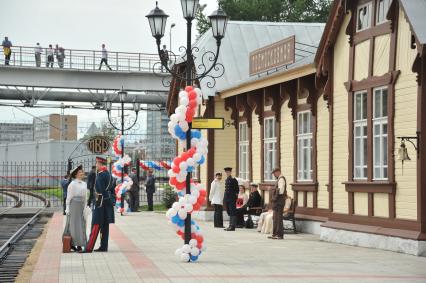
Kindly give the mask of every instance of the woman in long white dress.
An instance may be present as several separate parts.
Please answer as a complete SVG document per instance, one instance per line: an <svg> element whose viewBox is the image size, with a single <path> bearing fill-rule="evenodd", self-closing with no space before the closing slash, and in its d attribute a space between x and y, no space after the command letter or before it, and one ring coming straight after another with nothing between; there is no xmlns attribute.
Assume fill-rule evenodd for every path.
<svg viewBox="0 0 426 283"><path fill-rule="evenodd" d="M66 213L69 218L69 224L68 228L71 236L72 244L71 242L72 249L81 252L85 249L85 246L87 242L86 233L86 222L84 216L84 210L87 203L87 184L83 180L85 175L82 164L71 171L71 175L72 181L69 185L67 190L66 209Z"/></svg>

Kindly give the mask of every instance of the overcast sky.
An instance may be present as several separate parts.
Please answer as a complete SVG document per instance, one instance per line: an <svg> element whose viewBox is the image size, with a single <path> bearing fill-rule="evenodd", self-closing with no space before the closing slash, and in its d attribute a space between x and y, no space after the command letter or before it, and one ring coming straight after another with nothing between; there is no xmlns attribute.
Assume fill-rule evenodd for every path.
<svg viewBox="0 0 426 283"><path fill-rule="evenodd" d="M1 7L0 26L0 39L7 35L15 46L34 46L37 41L45 48L49 44L58 44L66 49L100 49L100 44L105 43L109 51L114 51L152 53L156 50L155 41L151 35L148 22L145 16L155 7L155 0L13 0L4 0ZM167 32L162 41L169 46L169 28L172 23L176 24L172 34L172 49L175 50L186 42L186 23L182 16L180 0L159 0L159 7L170 15L167 24ZM32 117L18 110L0 106L0 120L32 121ZM79 114L79 121L88 122L92 120L99 121L106 118L106 114L103 110L95 112L74 110L70 113L65 114ZM207 4L206 13L209 14L217 8L217 0L200 0L200 4ZM60 113L59 109L46 110L30 109L26 108L25 110L35 115L44 115L50 113ZM194 36L196 32L194 27Z"/></svg>

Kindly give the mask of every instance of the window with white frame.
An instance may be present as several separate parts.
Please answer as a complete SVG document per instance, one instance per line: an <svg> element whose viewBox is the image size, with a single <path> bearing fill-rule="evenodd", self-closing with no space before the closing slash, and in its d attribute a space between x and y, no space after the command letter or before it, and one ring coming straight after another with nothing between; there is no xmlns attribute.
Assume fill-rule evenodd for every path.
<svg viewBox="0 0 426 283"><path fill-rule="evenodd" d="M367 116L367 91L356 92L354 98L354 119L353 123L354 153L353 151L354 159L354 170L353 174L355 179L366 179L367 177Z"/></svg>
<svg viewBox="0 0 426 283"><path fill-rule="evenodd" d="M249 180L249 146L248 127L247 122L240 122L239 125L239 173L239 177L245 180Z"/></svg>
<svg viewBox="0 0 426 283"><path fill-rule="evenodd" d="M387 21L386 16L389 9L390 3L391 5L391 0L377 0L376 11L376 24L380 24L385 22Z"/></svg>
<svg viewBox="0 0 426 283"><path fill-rule="evenodd" d="M272 173L272 171L276 165L277 151L276 152L277 147L276 124L275 117L269 117L264 119L264 181L272 181L275 179Z"/></svg>
<svg viewBox="0 0 426 283"><path fill-rule="evenodd" d="M372 4L373 3L369 2L368 3L358 6L357 13L357 26L356 31L361 31L367 29L371 27L372 9Z"/></svg>
<svg viewBox="0 0 426 283"><path fill-rule="evenodd" d="M388 98L388 91L386 87L374 89L373 108L373 151L374 149L373 157L373 161L374 167L373 176L374 180L387 180L388 176L388 131L388 108L387 104Z"/></svg>
<svg viewBox="0 0 426 283"><path fill-rule="evenodd" d="M312 116L310 111L306 111L304 112L299 112L297 116L297 166L298 170L297 179L299 181L312 181L312 137L313 139L312 130Z"/></svg>

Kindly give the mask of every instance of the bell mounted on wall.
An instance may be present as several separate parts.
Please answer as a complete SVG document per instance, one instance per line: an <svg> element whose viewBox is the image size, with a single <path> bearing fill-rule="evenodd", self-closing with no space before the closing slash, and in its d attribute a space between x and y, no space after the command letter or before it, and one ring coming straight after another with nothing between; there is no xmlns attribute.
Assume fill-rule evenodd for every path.
<svg viewBox="0 0 426 283"><path fill-rule="evenodd" d="M405 145L404 141L402 141L399 149L398 150L398 160L403 162L411 159L408 154L408 151Z"/></svg>
<svg viewBox="0 0 426 283"><path fill-rule="evenodd" d="M399 149L398 150L398 160L402 162L402 175L403 173L403 167L404 161L410 161L411 159L408 154L408 151L404 141L406 141L410 142L413 146L417 153L417 160L419 157L419 149L420 133L418 130L415 137L396 137L401 140L401 144ZM417 142L416 144L411 140L415 140Z"/></svg>

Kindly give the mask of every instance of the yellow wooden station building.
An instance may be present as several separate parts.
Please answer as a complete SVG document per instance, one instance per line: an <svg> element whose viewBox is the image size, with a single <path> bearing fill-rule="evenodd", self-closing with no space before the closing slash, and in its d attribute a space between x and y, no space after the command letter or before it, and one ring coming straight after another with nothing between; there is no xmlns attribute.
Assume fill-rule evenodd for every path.
<svg viewBox="0 0 426 283"><path fill-rule="evenodd" d="M266 203L270 200L268 191L275 182L271 172L274 167L280 167L287 180L287 189L297 203L296 212L299 230L319 234L322 240L385 249L417 255L426 256L426 151L424 139L426 132L426 0L335 0L327 24L298 23L229 22L226 37L223 41L219 62L225 66L225 74L217 79L213 88L208 88L208 78L199 83L209 98L200 110L200 116L225 118L225 130L202 130L209 141L207 165L200 168L195 176L208 187L216 172L227 166L233 167L235 176L253 182L257 182ZM176 80L171 84L168 108L172 113L177 104L177 97L183 82ZM195 43L201 52L215 49L215 41L207 32Z"/></svg>

